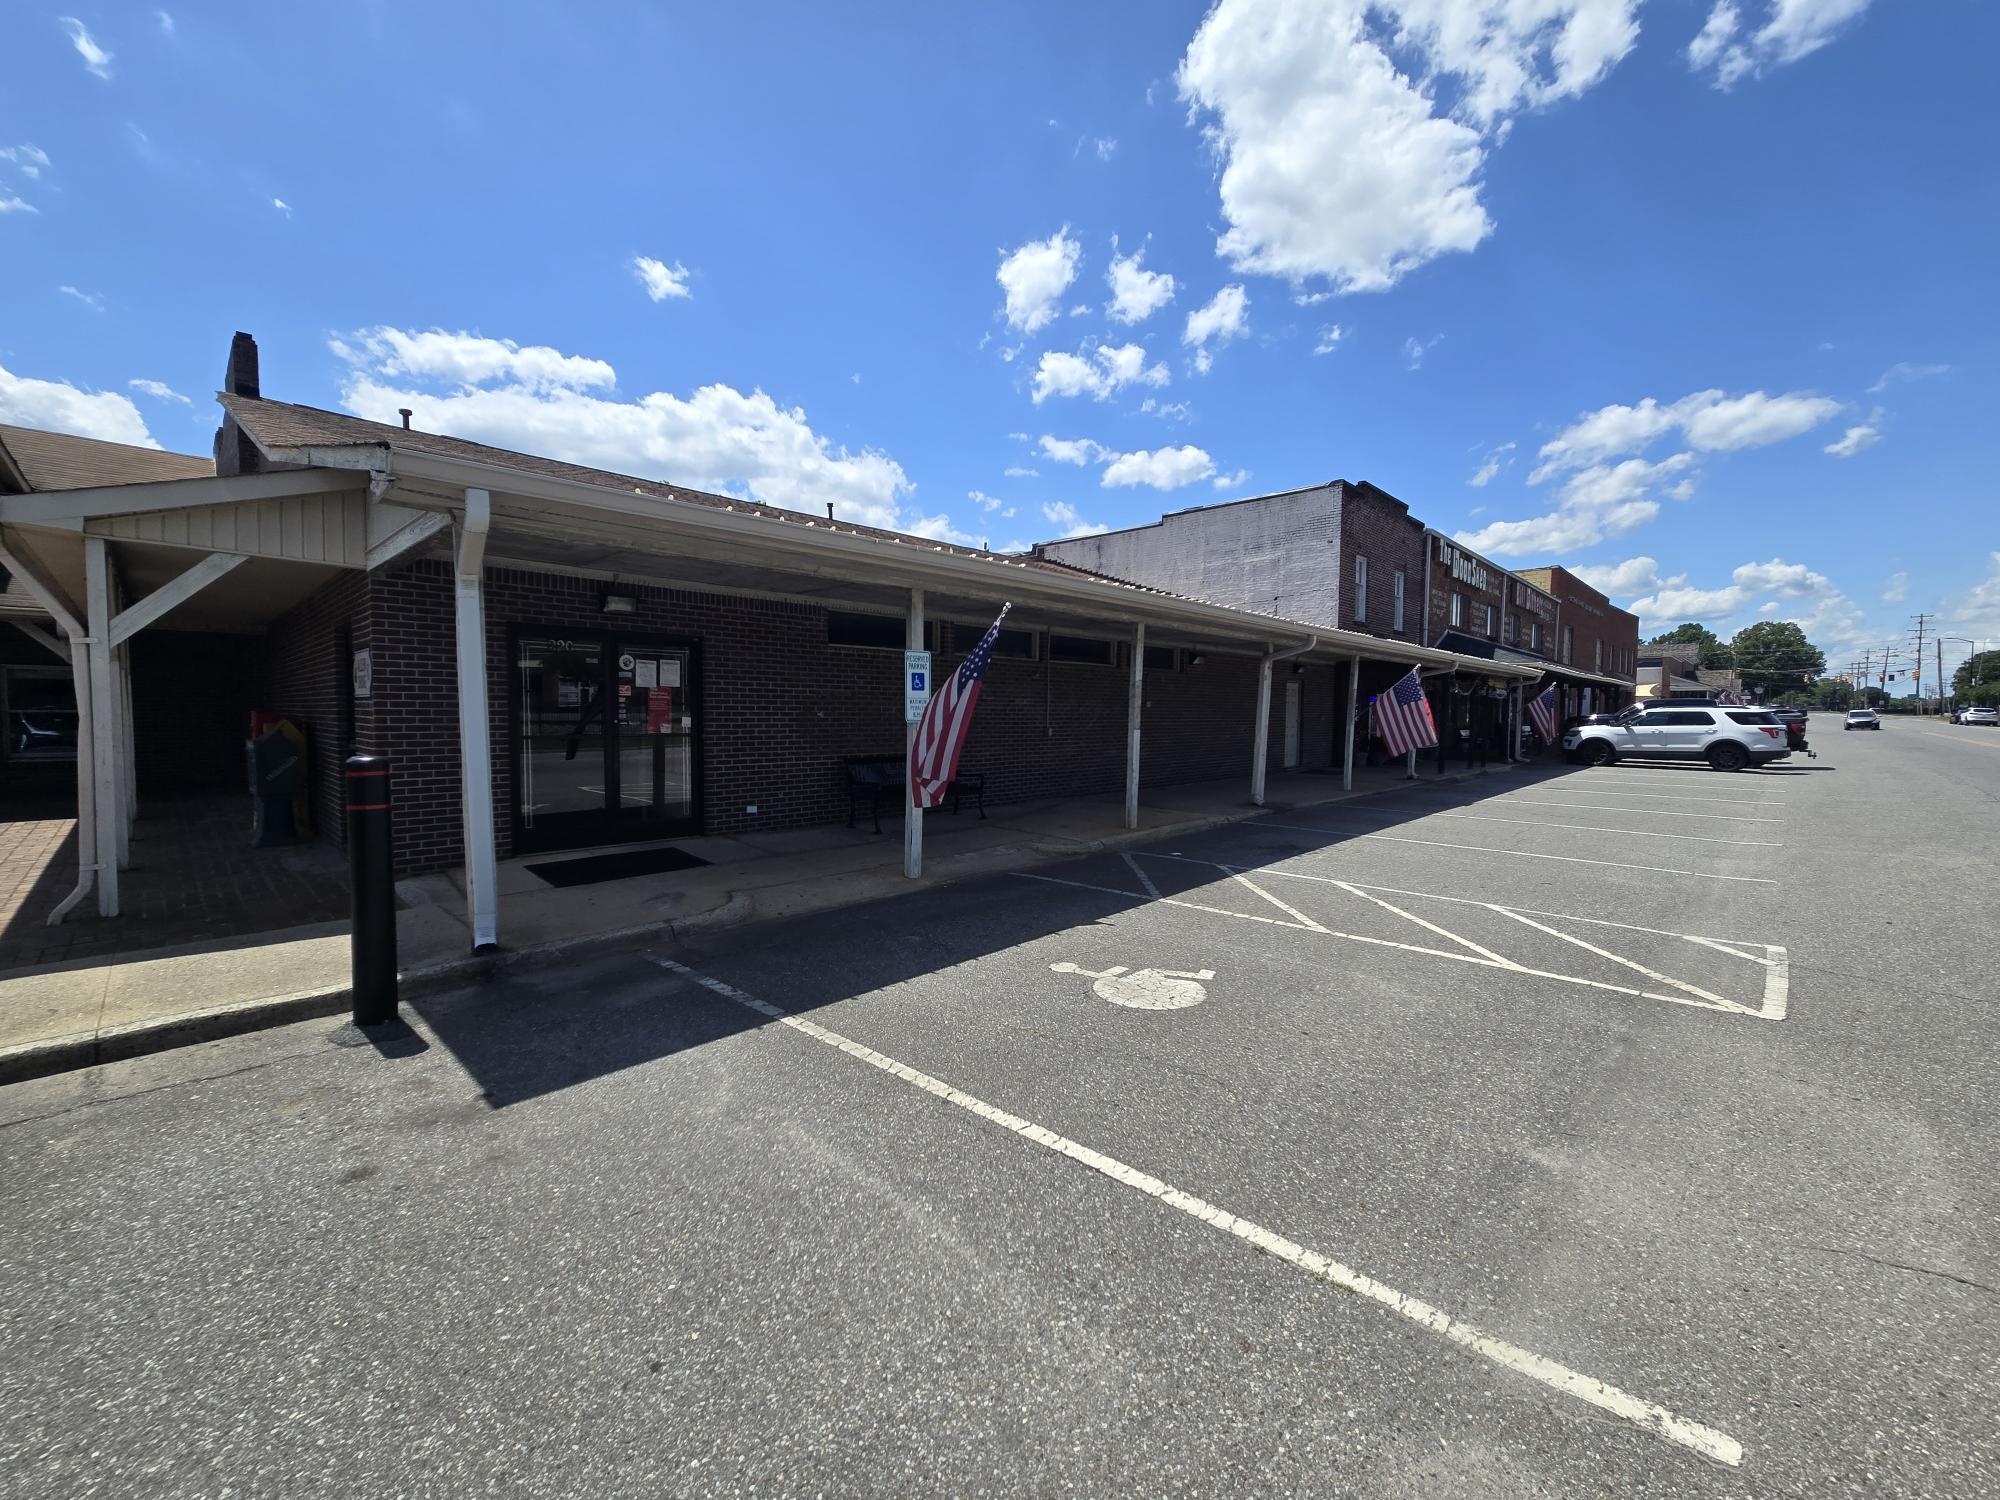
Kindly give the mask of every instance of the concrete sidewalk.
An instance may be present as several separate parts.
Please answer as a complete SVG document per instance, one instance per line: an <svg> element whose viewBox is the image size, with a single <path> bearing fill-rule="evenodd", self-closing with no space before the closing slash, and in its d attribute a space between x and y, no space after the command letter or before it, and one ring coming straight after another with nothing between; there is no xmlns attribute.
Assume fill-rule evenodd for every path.
<svg viewBox="0 0 2000 1500"><path fill-rule="evenodd" d="M699 868L566 888L551 886L528 868L576 856L548 855L503 863L499 873L501 954L471 958L460 869L399 882L398 940L405 994L455 985L513 965L554 961L588 949L670 940L678 934L856 904L948 882L1192 832L1276 811L1372 795L1407 785L1401 765L1356 770L1354 791L1343 791L1337 774L1287 773L1270 776L1264 809L1249 806L1243 779L1148 789L1136 832L1122 827L1122 801L1109 797L1008 805L981 819L932 813L925 821L925 875L914 883L901 875L901 820L884 818L879 836L871 826L670 842L710 863ZM176 947L0 973L0 1083L119 1059L345 1009L350 1001L347 924L338 921ZM1515 769L1497 765L1423 774L1423 782L1456 781Z"/></svg>

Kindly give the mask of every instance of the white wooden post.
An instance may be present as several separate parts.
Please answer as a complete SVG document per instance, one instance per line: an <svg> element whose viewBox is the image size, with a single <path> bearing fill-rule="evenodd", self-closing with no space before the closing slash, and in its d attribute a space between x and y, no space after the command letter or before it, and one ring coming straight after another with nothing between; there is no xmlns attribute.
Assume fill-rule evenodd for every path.
<svg viewBox="0 0 2000 1500"><path fill-rule="evenodd" d="M1145 625L1139 622L1135 625L1131 649L1128 700L1128 737L1125 785L1124 828L1135 831L1138 826L1138 804L1141 766L1141 728L1143 700L1145 644Z"/></svg>
<svg viewBox="0 0 2000 1500"><path fill-rule="evenodd" d="M915 776L911 773L917 730L916 724L906 724L904 852L904 875L912 880L920 878L922 871L923 810L916 803ZM906 631L906 650L923 651L925 636L924 591L912 588L909 597Z"/></svg>
<svg viewBox="0 0 2000 1500"><path fill-rule="evenodd" d="M117 733L110 637L111 604L108 547L103 537L84 536L90 698L92 704L90 753L94 772L95 854L98 866L98 909L101 916L114 917L120 913L119 852L117 830L124 818L119 803L119 774L116 753Z"/></svg>
<svg viewBox="0 0 2000 1500"><path fill-rule="evenodd" d="M1361 659L1358 654L1351 659L1348 687L1343 757L1343 789L1350 792L1353 788L1356 724L1359 709L1358 696L1359 674Z"/></svg>
<svg viewBox="0 0 2000 1500"><path fill-rule="evenodd" d="M1259 663L1251 791L1251 804L1262 807L1265 801L1272 670L1272 656L1268 653Z"/></svg>
<svg viewBox="0 0 2000 1500"><path fill-rule="evenodd" d="M120 828L120 868L130 868L130 833L136 823L137 813L135 724L133 711L132 682L128 648L119 646L113 648L113 665L118 684L118 702L120 731L119 754L123 782L124 818Z"/></svg>
<svg viewBox="0 0 2000 1500"><path fill-rule="evenodd" d="M486 490L467 489L464 520L457 534L455 579L456 653L462 783L461 795L468 917L474 953L497 946L497 881L485 633L483 611L483 562L490 525L490 496Z"/></svg>

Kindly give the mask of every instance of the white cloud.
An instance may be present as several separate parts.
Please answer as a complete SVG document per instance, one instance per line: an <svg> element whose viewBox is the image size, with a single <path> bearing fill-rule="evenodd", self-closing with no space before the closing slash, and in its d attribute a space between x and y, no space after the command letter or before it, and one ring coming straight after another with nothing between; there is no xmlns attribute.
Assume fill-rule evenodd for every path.
<svg viewBox="0 0 2000 1500"><path fill-rule="evenodd" d="M1888 577L1880 596L1881 602L1888 604L1900 603L1907 599L1909 590L1909 573L1905 570L1899 570Z"/></svg>
<svg viewBox="0 0 2000 1500"><path fill-rule="evenodd" d="M1175 421L1184 421L1191 415L1191 407L1186 402L1163 402L1153 397L1145 397L1139 409L1142 414L1156 415L1164 420Z"/></svg>
<svg viewBox="0 0 2000 1500"><path fill-rule="evenodd" d="M332 347L355 367L343 385L342 405L361 416L393 424L398 407L412 407L419 427L567 461L744 497L818 515L832 501L840 519L894 529L908 524L899 505L913 488L900 464L884 453L835 446L812 429L802 408L781 406L761 390L747 394L720 383L700 387L686 397L656 391L626 402L589 393L615 385L615 371L602 361L470 334L376 328L356 336L357 347L336 340Z"/></svg>
<svg viewBox="0 0 2000 1500"><path fill-rule="evenodd" d="M1061 528L1059 535L1063 540L1102 533L1109 530L1107 526L1087 521L1068 502L1043 503L1041 509L1044 517L1050 525Z"/></svg>
<svg viewBox="0 0 2000 1500"><path fill-rule="evenodd" d="M1232 474L1217 474L1212 481L1214 489L1219 492L1227 492L1246 488L1251 478L1251 472L1246 469L1241 469Z"/></svg>
<svg viewBox="0 0 2000 1500"><path fill-rule="evenodd" d="M17 376L0 366L0 422L151 448L158 448L136 406L128 397L116 392L88 392L68 383Z"/></svg>
<svg viewBox="0 0 2000 1500"><path fill-rule="evenodd" d="M103 312L104 305L101 295L84 291L72 285L64 284L58 287L58 292L81 303L94 311Z"/></svg>
<svg viewBox="0 0 2000 1500"><path fill-rule="evenodd" d="M1692 448L1701 451L1730 451L1773 443L1801 434L1833 417L1841 403L1801 391L1772 396L1760 390L1733 397L1713 388L1665 405L1650 396L1634 406L1611 404L1585 415L1540 448L1541 463L1528 477L1531 484L1567 469L1597 464L1617 455L1639 453L1663 435L1678 428Z"/></svg>
<svg viewBox="0 0 2000 1500"><path fill-rule="evenodd" d="M176 33L176 25L174 17L165 10L157 10L155 14L161 33L170 37Z"/></svg>
<svg viewBox="0 0 2000 1500"><path fill-rule="evenodd" d="M1114 254L1105 278L1113 294L1106 314L1114 321L1126 324L1140 323L1173 299L1176 289L1175 278L1169 273L1148 271L1143 268L1144 246L1129 256L1118 256L1114 239Z"/></svg>
<svg viewBox="0 0 2000 1500"><path fill-rule="evenodd" d="M1188 315L1182 339L1183 345L1195 348L1194 364L1197 371L1206 373L1212 365L1211 343L1218 346L1247 334L1247 293L1242 285L1230 285L1223 288L1205 305Z"/></svg>
<svg viewBox="0 0 2000 1500"><path fill-rule="evenodd" d="M1609 597L1618 598L1637 595L1655 590L1662 586L1658 571L1657 560L1649 556L1638 556L1614 565L1573 566L1569 569L1576 577Z"/></svg>
<svg viewBox="0 0 2000 1500"><path fill-rule="evenodd" d="M136 378L127 382L129 387L155 399L174 402L186 405L191 404L190 398L173 389L165 383L155 380L143 378Z"/></svg>
<svg viewBox="0 0 2000 1500"><path fill-rule="evenodd" d="M1100 482L1103 487L1130 487L1143 485L1164 491L1174 490L1210 477L1215 472L1212 460L1204 450L1191 445L1117 454L1103 471Z"/></svg>
<svg viewBox="0 0 2000 1500"><path fill-rule="evenodd" d="M1240 270L1290 279L1325 278L1335 292L1382 290L1437 255L1474 249L1494 227L1478 196L1487 146L1504 137L1511 114L1585 92L1631 49L1637 35L1634 0L1229 0L1218 0L1191 42L1177 72L1177 85L1221 164L1219 194L1227 227L1217 250Z"/></svg>
<svg viewBox="0 0 2000 1500"><path fill-rule="evenodd" d="M1497 475L1504 463L1511 463L1511 459L1507 457L1517 445L1510 441L1491 450L1486 456L1480 467L1467 482L1470 487L1483 488Z"/></svg>
<svg viewBox="0 0 2000 1500"><path fill-rule="evenodd" d="M66 32L88 71L101 79L108 80L112 77L110 65L114 56L96 42L82 21L72 17L61 17L58 22Z"/></svg>
<svg viewBox="0 0 2000 1500"><path fill-rule="evenodd" d="M1091 144L1098 159L1102 162L1109 162L1118 148L1118 141L1114 138L1099 137L1094 139Z"/></svg>
<svg viewBox="0 0 2000 1500"><path fill-rule="evenodd" d="M630 266L651 300L657 303L670 298L678 299L692 297L687 283L690 274L684 265L677 263L671 266L656 258L636 255Z"/></svg>
<svg viewBox="0 0 2000 1500"><path fill-rule="evenodd" d="M17 213L38 214L39 210L25 200L0 189L0 215Z"/></svg>
<svg viewBox="0 0 2000 1500"><path fill-rule="evenodd" d="M1767 616L1775 615L1782 607L1777 600L1766 600L1758 605L1757 612L1760 616Z"/></svg>
<svg viewBox="0 0 2000 1500"><path fill-rule="evenodd" d="M1146 366L1144 348L1136 343L1119 346L1100 346L1090 351L1091 358L1058 350L1043 353L1033 379L1031 400L1038 405L1050 396L1088 396L1101 402L1123 386L1138 383L1157 387L1168 383L1171 374L1163 363Z"/></svg>
<svg viewBox="0 0 2000 1500"><path fill-rule="evenodd" d="M614 369L607 361L563 354L549 346L521 346L512 341L436 329L416 333L382 326L352 334L357 347L335 339L329 346L351 364L368 366L380 375L439 380L466 387L502 381L535 390L611 388L617 382Z"/></svg>
<svg viewBox="0 0 2000 1500"><path fill-rule="evenodd" d="M1407 367L1412 370L1420 368L1423 360L1428 352L1444 339L1444 335L1440 333L1425 342L1412 337L1407 339L1404 348Z"/></svg>
<svg viewBox="0 0 2000 1500"><path fill-rule="evenodd" d="M1890 366L1877 381L1868 388L1869 394L1880 394L1893 384L1938 377L1949 373L1952 368L1949 364L1937 363L1922 364L1903 361Z"/></svg>
<svg viewBox="0 0 2000 1500"><path fill-rule="evenodd" d="M39 179L43 170L51 166L50 159L44 151L32 144L24 143L16 146L0 147L0 160L8 163L30 180Z"/></svg>
<svg viewBox="0 0 2000 1500"><path fill-rule="evenodd" d="M1031 467L1016 465L1010 466L1003 470L1003 477L1016 478L1039 477L1039 471Z"/></svg>
<svg viewBox="0 0 2000 1500"><path fill-rule="evenodd" d="M1060 439L1043 434L1038 441L1038 445L1044 456L1055 462L1077 465L1085 465L1097 461L1102 456L1108 456L1108 451L1090 439Z"/></svg>
<svg viewBox="0 0 2000 1500"><path fill-rule="evenodd" d="M901 528L906 534L965 547L984 547L990 539L985 536L966 533L955 527L946 514L929 517L919 517L904 524Z"/></svg>
<svg viewBox="0 0 2000 1500"><path fill-rule="evenodd" d="M1344 337L1344 331L1341 325L1331 323L1320 330L1317 342L1313 352L1315 356L1328 354L1336 350Z"/></svg>
<svg viewBox="0 0 2000 1500"><path fill-rule="evenodd" d="M1946 609L1946 620L1956 631L1986 644L1989 648L2000 641L2000 549L1989 553L1986 560L1987 572L1984 579L1964 594L1949 600Z"/></svg>
<svg viewBox="0 0 2000 1500"><path fill-rule="evenodd" d="M999 498L989 495L982 491L976 489L968 491L968 499L980 506L984 510L990 512L999 510L1003 503Z"/></svg>
<svg viewBox="0 0 2000 1500"><path fill-rule="evenodd" d="M1824 452L1843 459L1852 457L1877 443L1880 438L1880 428L1876 425L1880 418L1879 410L1868 422L1849 426L1841 438L1825 446Z"/></svg>
<svg viewBox="0 0 2000 1500"><path fill-rule="evenodd" d="M278 197L273 197L271 201L272 207L289 217L292 213L292 208L286 201Z"/></svg>
<svg viewBox="0 0 2000 1500"><path fill-rule="evenodd" d="M1033 334L1057 318L1063 294L1076 278L1082 247L1065 226L1045 240L1031 241L1004 255L995 276L1005 293L1005 316L1009 325L1026 334Z"/></svg>
<svg viewBox="0 0 2000 1500"><path fill-rule="evenodd" d="M1654 592L1627 605L1640 619L1643 630L1693 619L1724 620L1744 612L1759 595L1776 595L1781 599L1814 601L1812 609L1788 616L1826 631L1850 629L1850 620L1859 616L1851 601L1834 586L1829 578L1805 566L1776 559L1763 563L1749 562L1734 569L1730 585L1711 589L1688 588L1684 575L1660 581Z"/></svg>
<svg viewBox="0 0 2000 1500"><path fill-rule="evenodd" d="M1745 77L1757 78L1777 67L1793 63L1830 43L1842 29L1866 11L1871 0L1766 0L1767 19L1755 32L1743 32L1740 8L1733 0L1716 0L1701 30L1685 50L1691 69L1697 73L1713 71L1715 87L1726 90Z"/></svg>

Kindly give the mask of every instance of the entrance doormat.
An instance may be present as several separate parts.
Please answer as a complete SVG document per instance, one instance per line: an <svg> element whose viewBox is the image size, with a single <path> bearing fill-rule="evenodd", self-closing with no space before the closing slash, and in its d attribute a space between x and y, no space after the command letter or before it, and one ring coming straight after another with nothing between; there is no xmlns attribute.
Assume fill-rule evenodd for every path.
<svg viewBox="0 0 2000 1500"><path fill-rule="evenodd" d="M676 847L655 848L621 851L586 857L527 865L528 870L552 886L569 887L705 866L711 863Z"/></svg>

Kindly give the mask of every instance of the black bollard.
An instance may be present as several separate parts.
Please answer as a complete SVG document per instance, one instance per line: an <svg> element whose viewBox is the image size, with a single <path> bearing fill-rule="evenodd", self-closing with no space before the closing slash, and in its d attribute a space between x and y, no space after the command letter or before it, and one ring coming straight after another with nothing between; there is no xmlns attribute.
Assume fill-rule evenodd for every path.
<svg viewBox="0 0 2000 1500"><path fill-rule="evenodd" d="M355 755L345 761L346 823L350 862L352 903L351 943L352 1019L355 1026L379 1026L397 1018L397 941L394 906L392 825L390 803L390 764L386 757Z"/></svg>

